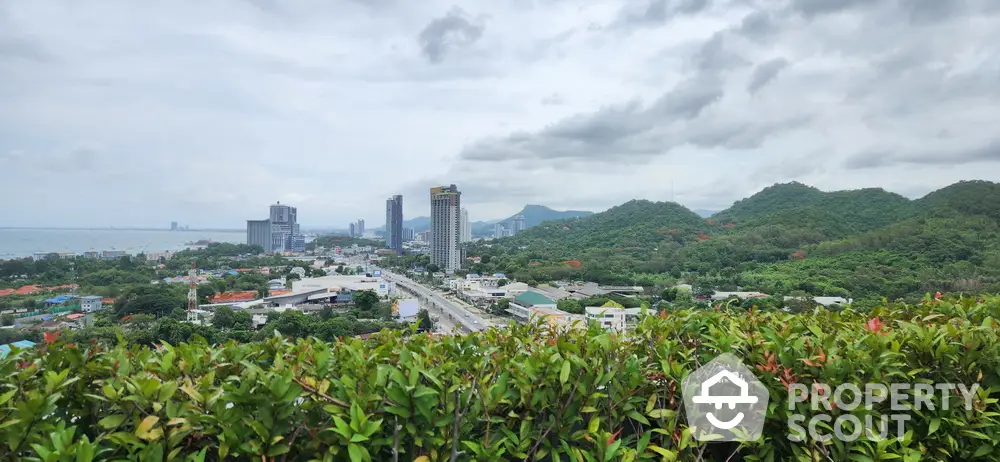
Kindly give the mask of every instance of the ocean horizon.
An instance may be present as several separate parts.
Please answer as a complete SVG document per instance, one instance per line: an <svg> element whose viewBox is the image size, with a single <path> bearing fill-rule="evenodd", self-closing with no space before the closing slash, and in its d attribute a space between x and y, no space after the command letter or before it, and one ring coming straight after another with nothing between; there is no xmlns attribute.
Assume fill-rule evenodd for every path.
<svg viewBox="0 0 1000 462"><path fill-rule="evenodd" d="M90 251L119 250L130 254L177 251L192 247L186 243L202 240L231 243L246 243L246 231L200 230L175 231L148 229L78 229L36 228L0 228L0 260L24 258L40 252L53 253L73 253L80 254Z"/></svg>

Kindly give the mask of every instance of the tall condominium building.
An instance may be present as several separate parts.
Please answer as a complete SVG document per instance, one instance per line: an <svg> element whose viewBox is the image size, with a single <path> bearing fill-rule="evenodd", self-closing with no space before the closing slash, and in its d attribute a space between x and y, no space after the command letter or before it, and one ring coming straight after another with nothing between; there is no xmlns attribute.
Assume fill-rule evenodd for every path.
<svg viewBox="0 0 1000 462"><path fill-rule="evenodd" d="M413 241L415 238L415 233L413 228L402 228L402 240L405 242Z"/></svg>
<svg viewBox="0 0 1000 462"><path fill-rule="evenodd" d="M523 214L519 214L512 219L511 233L513 235L521 234L520 233L525 230L525 220Z"/></svg>
<svg viewBox="0 0 1000 462"><path fill-rule="evenodd" d="M496 238L500 238L505 237L505 228L503 222L499 222L494 225L494 237Z"/></svg>
<svg viewBox="0 0 1000 462"><path fill-rule="evenodd" d="M357 223L357 230L359 235L364 235L365 231L365 223L364 219L359 218Z"/></svg>
<svg viewBox="0 0 1000 462"><path fill-rule="evenodd" d="M453 272L461 268L461 194L455 185L430 188L431 214L431 250L431 263L438 266L447 272Z"/></svg>
<svg viewBox="0 0 1000 462"><path fill-rule="evenodd" d="M349 236L354 237L358 236L357 231L357 225L354 221L349 224Z"/></svg>
<svg viewBox="0 0 1000 462"><path fill-rule="evenodd" d="M247 220L247 245L257 245L261 247L266 254L272 252L272 227L270 219L263 220Z"/></svg>
<svg viewBox="0 0 1000 462"><path fill-rule="evenodd" d="M295 251L300 252L305 250L304 239L300 232L300 227L297 221L297 208L279 203L270 206L271 238L271 247L270 251L277 252Z"/></svg>
<svg viewBox="0 0 1000 462"><path fill-rule="evenodd" d="M469 242L472 240L471 231L471 224L469 220L467 209L461 207L460 216L460 243Z"/></svg>
<svg viewBox="0 0 1000 462"><path fill-rule="evenodd" d="M401 195L394 195L387 200L386 205L386 224L385 224L387 248L393 250L398 254L402 254L403 248L403 230L402 223L403 219L402 204L403 199Z"/></svg>

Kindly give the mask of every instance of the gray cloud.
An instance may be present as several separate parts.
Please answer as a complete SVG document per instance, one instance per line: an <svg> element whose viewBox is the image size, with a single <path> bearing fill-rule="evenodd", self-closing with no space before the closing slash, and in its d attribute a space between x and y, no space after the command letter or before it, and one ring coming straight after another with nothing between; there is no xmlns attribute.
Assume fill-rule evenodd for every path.
<svg viewBox="0 0 1000 462"><path fill-rule="evenodd" d="M564 97L557 93L553 93L549 95L542 98L541 103L544 105L551 105L553 106L564 105L566 102Z"/></svg>
<svg viewBox="0 0 1000 462"><path fill-rule="evenodd" d="M626 2L619 12L618 17L612 24L611 29L624 29L658 27L677 17L693 15L703 11L710 6L710 0L632 0Z"/></svg>
<svg viewBox="0 0 1000 462"><path fill-rule="evenodd" d="M805 16L810 18L821 15L835 13L855 8L871 6L875 3L868 0L792 0L790 6L792 10Z"/></svg>
<svg viewBox="0 0 1000 462"><path fill-rule="evenodd" d="M450 51L467 47L473 44L481 38L485 25L469 15L463 10L455 5L445 16L433 19L419 34L418 39L424 56L432 63L440 63Z"/></svg>
<svg viewBox="0 0 1000 462"><path fill-rule="evenodd" d="M535 0L490 4L488 10L458 9L451 0L333 0L205 2L182 0L149 3L141 15L132 14L128 0L106 0L78 10L66 2L0 2L0 169L7 173L0 194L19 199L0 204L7 225L161 225L176 220L196 226L237 227L277 199L297 205L305 226L337 226L359 217L378 223L388 194L404 193L407 216L426 215L427 187L456 182L472 215L482 219L507 216L528 203L597 211L632 198L676 199L689 207L719 209L774 181L798 180L827 190L879 186L913 195L960 180L993 174L999 161L994 127L1000 115L1000 1L990 0L935 1L923 0L627 0L597 1ZM375 167L378 175L352 175ZM81 176L95 180L82 191Z"/></svg>
<svg viewBox="0 0 1000 462"><path fill-rule="evenodd" d="M994 140L968 149L940 148L920 149L912 152L902 153L893 152L883 148L870 150L853 155L845 161L844 166L850 169L860 170L887 167L904 164L934 166L953 166L972 163L989 162L1000 162L1000 141Z"/></svg>
<svg viewBox="0 0 1000 462"><path fill-rule="evenodd" d="M784 69L790 64L785 58L776 58L760 64L755 68L750 81L747 86L747 92L753 94L769 83Z"/></svg>

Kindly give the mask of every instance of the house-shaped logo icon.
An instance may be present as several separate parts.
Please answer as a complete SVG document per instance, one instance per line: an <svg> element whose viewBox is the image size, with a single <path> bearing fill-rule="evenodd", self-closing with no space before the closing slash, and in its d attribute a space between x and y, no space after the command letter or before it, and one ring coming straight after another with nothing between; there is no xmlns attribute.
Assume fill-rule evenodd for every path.
<svg viewBox="0 0 1000 462"><path fill-rule="evenodd" d="M723 354L691 374L682 381L682 390L688 422L695 438L704 441L750 441L758 439L762 432L769 398L767 390L738 358L730 354Z"/></svg>

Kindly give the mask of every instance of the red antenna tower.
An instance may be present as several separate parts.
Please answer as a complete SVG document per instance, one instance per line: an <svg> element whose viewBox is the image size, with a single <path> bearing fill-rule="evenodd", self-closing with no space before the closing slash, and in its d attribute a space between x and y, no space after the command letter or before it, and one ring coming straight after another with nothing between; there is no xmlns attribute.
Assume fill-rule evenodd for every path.
<svg viewBox="0 0 1000 462"><path fill-rule="evenodd" d="M197 277L196 260L192 260L192 265L189 271L189 282L190 286L188 294L188 306L187 311L192 312L198 308L197 297Z"/></svg>

